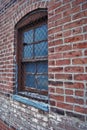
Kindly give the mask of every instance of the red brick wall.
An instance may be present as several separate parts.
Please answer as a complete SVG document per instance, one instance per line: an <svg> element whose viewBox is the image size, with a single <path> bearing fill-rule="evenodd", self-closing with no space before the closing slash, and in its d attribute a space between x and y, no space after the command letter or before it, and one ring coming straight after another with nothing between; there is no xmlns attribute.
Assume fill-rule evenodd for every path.
<svg viewBox="0 0 87 130"><path fill-rule="evenodd" d="M15 0L9 1L11 0L2 0L1 3L2 4L0 7L1 11L0 18L0 93L4 93L7 94L12 93L15 89L15 58L16 54L15 49L16 43L15 26L19 21L22 18L28 13L36 9L41 8L47 8L48 10L48 43L49 57L48 55L49 71L48 73L49 77L49 99L50 111L53 111L58 113L61 114L69 115L81 118L83 118L83 120L87 121L87 0L47 0L31 0L27 1L23 0L19 1ZM1 98L0 100L1 104L2 104ZM2 112L1 108L0 109Z"/></svg>
<svg viewBox="0 0 87 130"><path fill-rule="evenodd" d="M87 1L85 0L64 0L62 1L58 0L54 0L50 2L48 10L48 24L49 50L49 89L50 101L50 105L56 108L58 108L65 111L71 111L75 113L86 114L87 114L87 97L86 99L87 81L87 24Z"/></svg>

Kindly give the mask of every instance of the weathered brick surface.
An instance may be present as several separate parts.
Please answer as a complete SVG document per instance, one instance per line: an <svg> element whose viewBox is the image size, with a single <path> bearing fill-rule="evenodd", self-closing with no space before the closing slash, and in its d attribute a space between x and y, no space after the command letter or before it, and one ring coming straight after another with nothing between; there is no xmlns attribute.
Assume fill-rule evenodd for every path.
<svg viewBox="0 0 87 130"><path fill-rule="evenodd" d="M1 117L0 126L1 130L87 130L87 124L85 123L84 123L78 119L74 117L64 116L58 114L51 111L49 113L47 112L42 111L30 106L27 106L21 103L15 101L10 97L7 98L4 94L4 96L0 94L1 99L3 103L0 103L0 119ZM60 103L60 104L57 105L61 106L59 105L64 105L65 108L70 109L72 108L72 106L66 105ZM80 120L81 119L85 117L79 116ZM1 122L4 121L5 123ZM79 109L79 110L83 111L80 109ZM69 115L69 113L66 114ZM55 112L57 112L56 110Z"/></svg>
<svg viewBox="0 0 87 130"><path fill-rule="evenodd" d="M15 130L15 128L12 128L5 123L7 122L3 122L1 119L0 122L0 130Z"/></svg>
<svg viewBox="0 0 87 130"><path fill-rule="evenodd" d="M49 16L48 20L48 24L49 32L48 30L49 48L49 80L50 80L49 84L50 90L49 88L50 99L50 103L53 108L55 103L56 108L60 108L60 109L65 111L65 114L67 110L72 111L79 114L81 113L85 113L85 115L87 110L86 101L86 94L85 96L86 88L87 77L86 66L87 62L86 51L87 46L86 35L87 29L86 25L87 13L86 9L87 1L85 0L75 0L69 1L71 0L67 0L59 1L55 0L50 2L52 3L49 5L48 12L48 16ZM58 85L56 82L61 82L62 86ZM55 86L54 81L56 84Z"/></svg>
<svg viewBox="0 0 87 130"><path fill-rule="evenodd" d="M0 130L10 130L14 128L18 130L87 130L87 125L86 127L87 119L87 0L25 0L20 1L16 0L1 0L0 3L0 93L2 93L0 96L0 120L1 118L0 125ZM50 109L48 113L46 113L30 106L27 106L21 103L12 100L12 97L9 97L9 94L12 94L16 88L15 70L16 62L16 53L15 49L17 44L15 29L16 24L27 14L32 11L39 8L48 8L48 48L49 52L48 57L48 65L49 95L49 107ZM61 114L62 116L58 115ZM5 123L1 122L4 121ZM80 121L85 121L83 122Z"/></svg>

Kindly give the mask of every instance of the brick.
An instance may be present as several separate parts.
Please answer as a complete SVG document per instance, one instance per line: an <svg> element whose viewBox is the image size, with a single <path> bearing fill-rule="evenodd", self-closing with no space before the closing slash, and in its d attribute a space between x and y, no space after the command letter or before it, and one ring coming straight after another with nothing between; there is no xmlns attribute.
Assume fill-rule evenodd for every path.
<svg viewBox="0 0 87 130"><path fill-rule="evenodd" d="M73 109L77 112L87 114L87 108L84 108L79 106L75 106L75 109Z"/></svg>
<svg viewBox="0 0 87 130"><path fill-rule="evenodd" d="M48 36L48 40L51 41L55 40L54 39L54 34L52 34Z"/></svg>
<svg viewBox="0 0 87 130"><path fill-rule="evenodd" d="M64 10L68 10L66 9L70 8L70 4L69 4L62 6L55 10L55 13L59 13Z"/></svg>
<svg viewBox="0 0 87 130"><path fill-rule="evenodd" d="M56 88L56 93L60 94L64 94L64 89L60 88Z"/></svg>
<svg viewBox="0 0 87 130"><path fill-rule="evenodd" d="M50 100L50 104L51 106L55 106L56 104L56 102L52 100Z"/></svg>
<svg viewBox="0 0 87 130"><path fill-rule="evenodd" d="M65 65L69 65L70 64L70 60L68 59L64 59L66 60L56 60L56 65L58 66Z"/></svg>
<svg viewBox="0 0 87 130"><path fill-rule="evenodd" d="M85 0L76 0L72 2L72 6L74 7L81 3L87 1Z"/></svg>
<svg viewBox="0 0 87 130"><path fill-rule="evenodd" d="M77 27L78 28L74 28L72 31L72 34L76 35L74 34L80 34L82 32L82 28L81 27Z"/></svg>
<svg viewBox="0 0 87 130"><path fill-rule="evenodd" d="M49 48L49 54L52 53L54 53L54 46L53 48Z"/></svg>
<svg viewBox="0 0 87 130"><path fill-rule="evenodd" d="M56 52L60 52L67 51L72 49L72 46L70 45L64 45L62 46L56 47L55 50Z"/></svg>
<svg viewBox="0 0 87 130"><path fill-rule="evenodd" d="M71 82L65 82L65 86L66 88L70 88L74 89L72 88L77 89L84 89L84 84L83 83L79 83L73 82L75 83Z"/></svg>
<svg viewBox="0 0 87 130"><path fill-rule="evenodd" d="M62 31L62 26L55 26L55 27L48 30L48 34L51 35L49 34L55 33L59 31ZM51 19L54 20L54 18Z"/></svg>
<svg viewBox="0 0 87 130"><path fill-rule="evenodd" d="M86 90L87 88L87 82L86 84L87 78L87 38L87 0L30 0L26 1L22 0L20 1L12 0L2 0L0 3L1 14L0 17L1 30L0 35L0 107L1 105L0 112L1 113L0 118L4 118L4 124L0 122L0 130L13 130L13 125L15 129L32 130L41 129L45 130L52 129L58 130L63 129L72 130L76 130L80 128L87 129L84 124L87 119L86 114L87 116L87 98L86 100L87 94ZM28 105L25 105L16 101L11 100L10 95L11 93L11 97L15 90L15 66L14 57L16 54L17 40L16 29L16 25L24 16L38 8L47 9L48 17L48 22L47 20L48 28L48 91L49 99L48 104L49 108L49 112L46 112L33 107ZM78 122L75 118L79 118ZM82 125L81 119L84 121ZM60 113L62 116L59 116ZM74 117L73 120L71 117ZM65 116L64 115L69 115Z"/></svg>
<svg viewBox="0 0 87 130"><path fill-rule="evenodd" d="M49 87L49 92L50 92L54 93L55 91L55 87L53 88L54 87Z"/></svg>
<svg viewBox="0 0 87 130"><path fill-rule="evenodd" d="M68 16L72 14L74 14L80 11L80 6L76 6L78 7L74 7L70 9L64 11L63 16L63 17Z"/></svg>
<svg viewBox="0 0 87 130"><path fill-rule="evenodd" d="M61 31L59 34L59 32L55 34L55 39L62 39L63 35L63 33Z"/></svg>
<svg viewBox="0 0 87 130"><path fill-rule="evenodd" d="M51 111L55 113L60 115L64 115L64 110L57 108L55 108L51 107ZM53 117L52 115L51 117Z"/></svg>
<svg viewBox="0 0 87 130"><path fill-rule="evenodd" d="M75 103L80 105L84 105L84 100L83 99L75 98Z"/></svg>
<svg viewBox="0 0 87 130"><path fill-rule="evenodd" d="M71 30L67 30L69 31L64 31L63 34L64 37L71 36Z"/></svg>
<svg viewBox="0 0 87 130"><path fill-rule="evenodd" d="M70 96L66 96L66 102L70 103L74 103L83 105L84 103L83 99L73 98L75 97Z"/></svg>
<svg viewBox="0 0 87 130"><path fill-rule="evenodd" d="M73 95L73 90L67 89L65 89L65 94L68 95Z"/></svg>
<svg viewBox="0 0 87 130"><path fill-rule="evenodd" d="M82 42L84 43L73 44L73 49L83 49L87 48L87 43L86 42Z"/></svg>
<svg viewBox="0 0 87 130"><path fill-rule="evenodd" d="M87 40L87 34L85 34L85 40Z"/></svg>
<svg viewBox="0 0 87 130"><path fill-rule="evenodd" d="M85 68L86 70L87 73L87 67Z"/></svg>
<svg viewBox="0 0 87 130"><path fill-rule="evenodd" d="M49 79L54 79L55 75L54 74L50 74L48 75Z"/></svg>
<svg viewBox="0 0 87 130"><path fill-rule="evenodd" d="M52 68L54 67L49 67L49 72L63 72L63 67L56 67Z"/></svg>
<svg viewBox="0 0 87 130"><path fill-rule="evenodd" d="M51 4L49 5L53 5L49 7L49 10L52 10L57 8L61 6L62 2L61 4L61 1L59 1L55 3L54 2Z"/></svg>
<svg viewBox="0 0 87 130"><path fill-rule="evenodd" d="M61 53L57 53L53 54L49 54L49 56L48 56L50 60L59 59L57 58L61 59L63 57Z"/></svg>
<svg viewBox="0 0 87 130"><path fill-rule="evenodd" d="M82 56L82 51L69 51L71 52L67 52L63 53L63 57L65 58L69 58L78 57Z"/></svg>
<svg viewBox="0 0 87 130"><path fill-rule="evenodd" d="M71 1L69 0L63 0L63 3L66 4L67 3Z"/></svg>
<svg viewBox="0 0 87 130"><path fill-rule="evenodd" d="M84 10L87 9L87 3L84 3L82 6L83 11Z"/></svg>
<svg viewBox="0 0 87 130"><path fill-rule="evenodd" d="M49 22L51 22L53 19L55 21L62 18L62 13L54 15L49 18ZM57 28L52 29L51 31L49 31L49 34L51 34L51 31L52 31L52 33L55 33L56 31L60 31L62 29L58 27ZM56 29L57 29L57 30ZM53 31L52 30L53 30Z"/></svg>
<svg viewBox="0 0 87 130"><path fill-rule="evenodd" d="M64 72L77 73L79 73L84 72L84 68L79 66L78 67L74 66L76 67L72 66L72 68L70 65L69 67L65 67Z"/></svg>
<svg viewBox="0 0 87 130"><path fill-rule="evenodd" d="M83 65L87 64L87 58L77 58L72 60L72 64L85 64Z"/></svg>
<svg viewBox="0 0 87 130"><path fill-rule="evenodd" d="M81 12L80 12L72 16L74 17L71 19L75 20L80 18L85 17L87 16L87 14L85 11Z"/></svg>
<svg viewBox="0 0 87 130"><path fill-rule="evenodd" d="M70 96L66 96L66 102L71 103L75 103L75 101L74 97Z"/></svg>
<svg viewBox="0 0 87 130"><path fill-rule="evenodd" d="M55 23L56 22L52 21L48 23L48 26L49 30L50 28L54 28L55 27ZM49 35L48 38L49 40Z"/></svg>
<svg viewBox="0 0 87 130"><path fill-rule="evenodd" d="M54 66L55 65L55 61L53 60L52 60L48 62L49 67L50 66Z"/></svg>
<svg viewBox="0 0 87 130"><path fill-rule="evenodd" d="M79 114L71 112L67 111L66 110L66 114L67 116L76 118L82 121L85 121L85 119L84 115L82 115L78 113Z"/></svg>
<svg viewBox="0 0 87 130"><path fill-rule="evenodd" d="M69 110L73 110L73 105L63 103L57 102L57 107Z"/></svg>
<svg viewBox="0 0 87 130"><path fill-rule="evenodd" d="M83 97L84 95L84 91L76 90L75 91L75 95L78 96Z"/></svg>
<svg viewBox="0 0 87 130"><path fill-rule="evenodd" d="M75 80L81 80L79 81L87 80L87 74L76 74L74 77Z"/></svg>
<svg viewBox="0 0 87 130"><path fill-rule="evenodd" d="M62 25L71 21L71 16L67 17L65 17L61 19L59 19L56 21L55 22L56 27L57 26Z"/></svg>
<svg viewBox="0 0 87 130"><path fill-rule="evenodd" d="M87 32L87 25L83 27L83 32Z"/></svg>
<svg viewBox="0 0 87 130"><path fill-rule="evenodd" d="M75 21L67 23L64 25L64 29L67 30L65 29L70 29L81 26L84 24L86 24L86 20L87 20L86 18L85 18Z"/></svg>
<svg viewBox="0 0 87 130"><path fill-rule="evenodd" d="M56 86L61 86L62 87L63 86L63 82L59 81L49 81L49 85Z"/></svg>
<svg viewBox="0 0 87 130"><path fill-rule="evenodd" d="M64 96L56 95L50 94L50 98L54 100L60 101L64 102Z"/></svg>
<svg viewBox="0 0 87 130"><path fill-rule="evenodd" d="M59 79L68 80L72 80L72 75L70 74L55 74L55 79Z"/></svg>
<svg viewBox="0 0 87 130"><path fill-rule="evenodd" d="M81 41L83 40L83 36L81 35L77 36L76 36L65 38L64 41L66 43L74 42Z"/></svg>
<svg viewBox="0 0 87 130"><path fill-rule="evenodd" d="M57 39L59 40L52 41L49 43L49 47L52 46L50 47L58 45L63 44L63 40L61 39Z"/></svg>

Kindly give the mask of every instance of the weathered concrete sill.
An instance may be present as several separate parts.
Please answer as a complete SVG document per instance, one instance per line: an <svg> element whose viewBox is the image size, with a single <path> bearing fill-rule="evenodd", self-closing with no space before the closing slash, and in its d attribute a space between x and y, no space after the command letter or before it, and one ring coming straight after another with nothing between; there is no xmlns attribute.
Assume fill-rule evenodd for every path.
<svg viewBox="0 0 87 130"><path fill-rule="evenodd" d="M41 102L30 99L28 99L28 98L17 95L13 95L12 97L14 101L15 100L18 101L27 105L33 106L34 107L45 111L48 112L49 110L48 104Z"/></svg>

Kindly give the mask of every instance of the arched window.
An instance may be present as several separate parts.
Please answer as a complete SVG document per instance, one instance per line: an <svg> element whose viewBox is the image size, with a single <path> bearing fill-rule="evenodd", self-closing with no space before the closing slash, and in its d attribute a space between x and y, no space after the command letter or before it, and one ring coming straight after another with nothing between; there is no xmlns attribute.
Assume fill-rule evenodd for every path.
<svg viewBox="0 0 87 130"><path fill-rule="evenodd" d="M45 101L47 102L47 98L45 98L48 94L48 37L47 20L47 10L45 9L39 9L30 13L20 20L16 26L17 32L17 55L18 73L18 94L24 96L38 100Z"/></svg>

